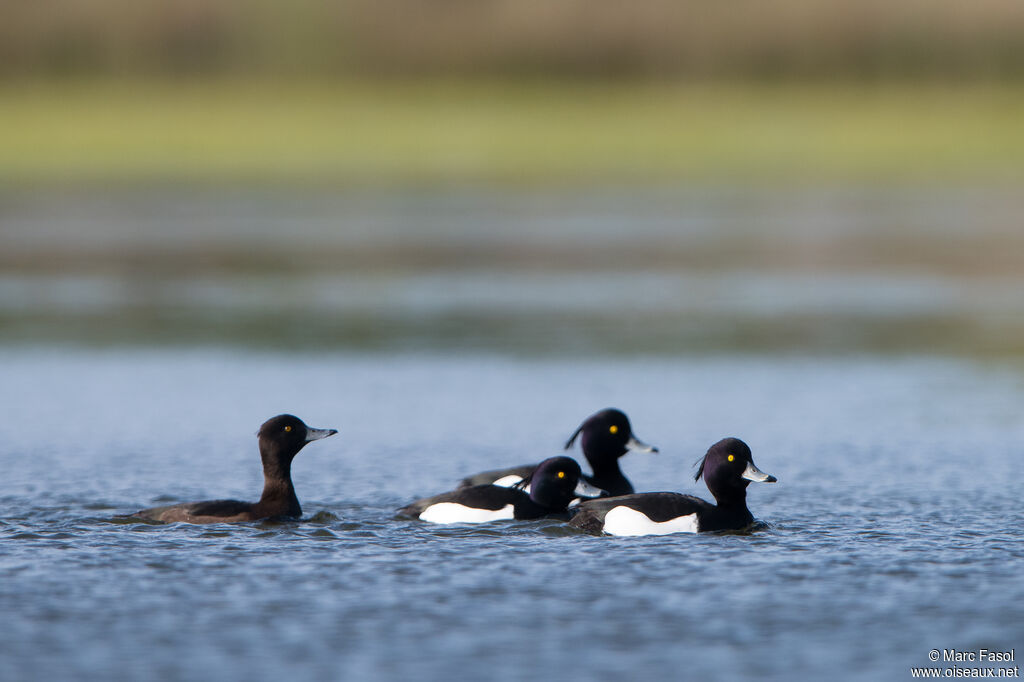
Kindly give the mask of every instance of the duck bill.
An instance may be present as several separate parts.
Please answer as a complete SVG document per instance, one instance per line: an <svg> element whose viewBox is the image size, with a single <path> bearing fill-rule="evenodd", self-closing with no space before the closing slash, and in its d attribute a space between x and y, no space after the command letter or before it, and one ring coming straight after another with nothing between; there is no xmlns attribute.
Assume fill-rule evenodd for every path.
<svg viewBox="0 0 1024 682"><path fill-rule="evenodd" d="M605 490L598 488L582 479L580 478L574 491L575 496L587 498L593 498L606 496L609 494Z"/></svg>
<svg viewBox="0 0 1024 682"><path fill-rule="evenodd" d="M746 468L741 475L742 478L756 482L770 483L778 481L776 477L766 473L757 468L752 462L747 462Z"/></svg>
<svg viewBox="0 0 1024 682"><path fill-rule="evenodd" d="M630 436L629 440L626 442L625 446L628 451L647 453L657 453L660 451L655 447L644 443L633 436Z"/></svg>
<svg viewBox="0 0 1024 682"><path fill-rule="evenodd" d="M307 427L306 443L318 440L334 435L339 432L335 429L320 429Z"/></svg>

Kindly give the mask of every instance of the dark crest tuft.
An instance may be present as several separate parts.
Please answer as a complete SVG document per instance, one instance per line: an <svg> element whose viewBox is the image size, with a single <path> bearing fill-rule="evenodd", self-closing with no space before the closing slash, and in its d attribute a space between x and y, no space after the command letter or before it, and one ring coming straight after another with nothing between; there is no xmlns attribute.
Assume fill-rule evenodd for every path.
<svg viewBox="0 0 1024 682"><path fill-rule="evenodd" d="M564 448L566 451L572 448L577 438L582 431L586 422L583 423L585 424L581 424L566 442Z"/></svg>
<svg viewBox="0 0 1024 682"><path fill-rule="evenodd" d="M530 473L523 477L520 481L516 483L511 486L512 489L523 490L531 484L532 479L538 468L539 467L535 467Z"/></svg>
<svg viewBox="0 0 1024 682"><path fill-rule="evenodd" d="M704 469L707 453L698 460L693 465L700 465L695 475L694 480L698 481L701 479Z"/></svg>

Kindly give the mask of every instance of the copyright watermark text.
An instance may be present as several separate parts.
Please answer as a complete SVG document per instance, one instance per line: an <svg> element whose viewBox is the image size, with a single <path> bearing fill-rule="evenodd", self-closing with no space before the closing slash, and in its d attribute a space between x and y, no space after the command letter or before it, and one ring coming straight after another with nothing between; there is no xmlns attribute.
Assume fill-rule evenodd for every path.
<svg viewBox="0 0 1024 682"><path fill-rule="evenodd" d="M982 648L971 650L947 649L933 649L928 652L929 662L945 664L940 667L914 667L910 669L911 678L1020 678L1019 668L1015 663L1015 650L991 650Z"/></svg>

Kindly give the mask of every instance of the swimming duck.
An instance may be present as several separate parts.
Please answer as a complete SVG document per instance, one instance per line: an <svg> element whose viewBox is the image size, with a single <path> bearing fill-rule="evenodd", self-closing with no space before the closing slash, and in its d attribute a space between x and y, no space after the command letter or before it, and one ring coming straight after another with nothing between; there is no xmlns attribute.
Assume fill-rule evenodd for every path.
<svg viewBox="0 0 1024 682"><path fill-rule="evenodd" d="M507 487L487 484L464 487L439 495L419 500L398 511L401 515L439 524L460 523L481 523L505 519L527 520L536 519L555 514L565 514L570 501L579 496L596 496L604 492L582 481L580 466L570 457L560 456L546 459L515 486Z"/></svg>
<svg viewBox="0 0 1024 682"><path fill-rule="evenodd" d="M770 483L778 481L775 477L760 470L754 465L750 449L746 443L736 438L727 438L713 444L701 460L695 479L703 478L717 505L693 496L670 492L641 493L586 501L580 504L569 525L583 530L625 536L656 535L684 532L698 532L746 529L755 521L746 504L746 489L750 481Z"/></svg>
<svg viewBox="0 0 1024 682"><path fill-rule="evenodd" d="M658 449L642 442L634 436L628 417L619 409L609 408L591 415L579 426L565 444L565 449L570 450L579 436L582 450L594 473L582 476L586 482L613 495L624 495L634 492L633 486L623 474L619 466L618 459L629 451L652 453L657 453ZM519 482L535 469L537 465L522 465L516 467L482 472L465 478L460 482L459 488L485 484L509 486Z"/></svg>
<svg viewBox="0 0 1024 682"><path fill-rule="evenodd" d="M217 500L186 503L145 509L135 513L131 517L161 522L216 523L252 521L272 517L298 517L303 514L290 477L291 460L308 443L336 434L336 429L319 429L309 427L299 418L287 413L266 420L257 433L265 480L263 492L259 501L254 503L231 500Z"/></svg>

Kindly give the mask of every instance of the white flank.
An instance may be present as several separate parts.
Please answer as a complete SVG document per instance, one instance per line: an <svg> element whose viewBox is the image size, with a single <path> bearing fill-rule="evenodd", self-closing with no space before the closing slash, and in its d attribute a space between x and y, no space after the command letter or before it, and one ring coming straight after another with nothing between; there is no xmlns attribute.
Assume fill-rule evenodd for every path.
<svg viewBox="0 0 1024 682"><path fill-rule="evenodd" d="M500 520L514 519L514 507L510 503L501 509L494 510L474 508L451 502L441 502L429 506L419 515L419 519L429 522L441 524L462 523L482 523Z"/></svg>
<svg viewBox="0 0 1024 682"><path fill-rule="evenodd" d="M522 480L522 476L514 475L507 475L494 481L492 485L503 487L511 487Z"/></svg>
<svg viewBox="0 0 1024 682"><path fill-rule="evenodd" d="M661 535L684 532L689 533L695 533L699 531L697 513L679 517L663 522L654 522L643 513L626 506L617 506L608 512L605 517L603 531L611 535L626 536Z"/></svg>

